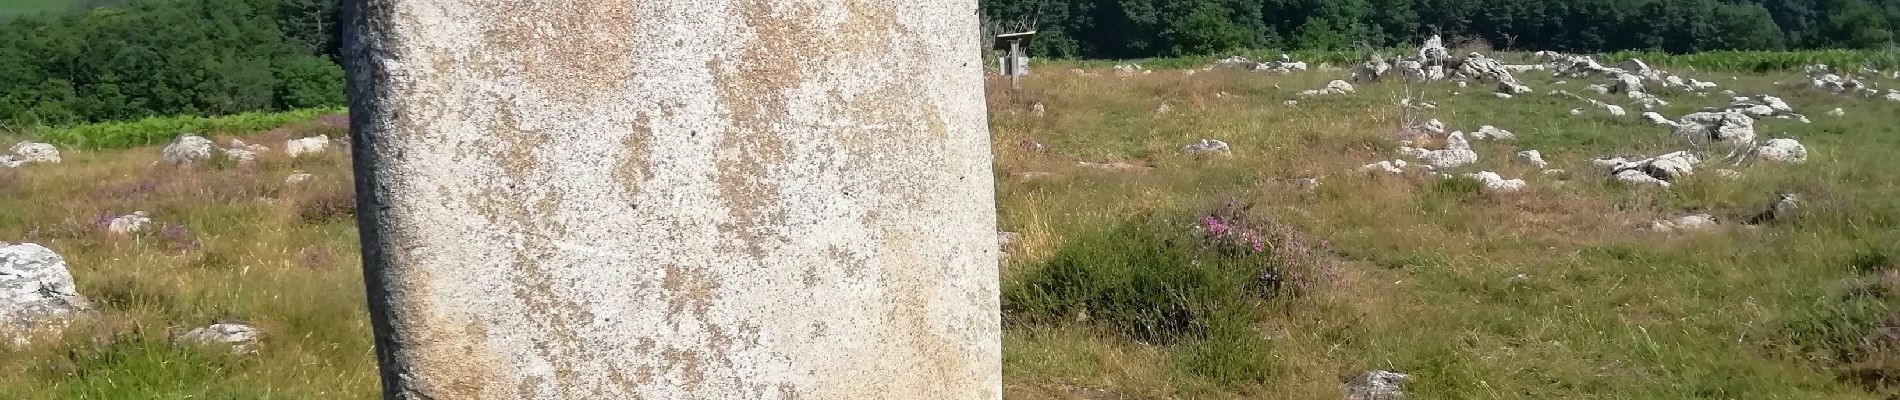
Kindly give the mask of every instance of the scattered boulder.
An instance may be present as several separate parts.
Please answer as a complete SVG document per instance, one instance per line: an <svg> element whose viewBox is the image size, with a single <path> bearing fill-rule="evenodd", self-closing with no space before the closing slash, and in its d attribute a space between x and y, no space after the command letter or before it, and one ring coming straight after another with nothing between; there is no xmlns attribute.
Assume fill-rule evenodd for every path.
<svg viewBox="0 0 1900 400"><path fill-rule="evenodd" d="M1405 400L1402 384L1409 379L1409 375L1381 370L1382 371L1369 371L1357 377L1344 386L1345 400Z"/></svg>
<svg viewBox="0 0 1900 400"><path fill-rule="evenodd" d="M1440 150L1428 150L1406 147L1400 149L1400 153L1417 158L1436 169L1450 169L1478 162L1478 154L1471 150L1468 142L1462 133L1455 132L1447 136L1446 143L1446 149Z"/></svg>
<svg viewBox="0 0 1900 400"><path fill-rule="evenodd" d="M249 150L236 148L224 148L219 150L225 158L236 161L240 165L253 163L256 157L255 153Z"/></svg>
<svg viewBox="0 0 1900 400"><path fill-rule="evenodd" d="M1666 187L1671 187L1671 183L1694 173L1694 167L1701 161L1685 150L1647 159L1632 161L1621 158L1612 158L1600 159L1595 162L1601 166L1608 166L1614 178L1620 181L1639 184L1649 184Z"/></svg>
<svg viewBox="0 0 1900 400"><path fill-rule="evenodd" d="M1503 64L1480 53L1473 52L1467 55L1459 64L1452 75L1462 78L1484 80L1517 82L1516 78L1512 74Z"/></svg>
<svg viewBox="0 0 1900 400"><path fill-rule="evenodd" d="M1676 122L1670 120L1658 113L1654 112L1646 112L1641 116L1653 124L1664 126L1674 127L1678 126Z"/></svg>
<svg viewBox="0 0 1900 400"><path fill-rule="evenodd" d="M1524 150L1516 153L1516 160L1540 169L1545 168L1550 164L1541 156L1541 153L1537 150Z"/></svg>
<svg viewBox="0 0 1900 400"><path fill-rule="evenodd" d="M179 136L162 150L163 160L175 165L187 165L194 164L208 160L213 156L214 143L210 140L200 136L186 134Z"/></svg>
<svg viewBox="0 0 1900 400"><path fill-rule="evenodd" d="M1115 74L1119 77L1126 77L1143 74L1147 74L1153 72L1146 69L1142 66L1138 64L1125 64L1114 66Z"/></svg>
<svg viewBox="0 0 1900 400"><path fill-rule="evenodd" d="M1830 116L1837 117L1841 117L1847 115L1843 108L1836 108L1825 113Z"/></svg>
<svg viewBox="0 0 1900 400"><path fill-rule="evenodd" d="M1403 159L1393 159L1393 161L1378 161L1378 163L1369 163L1363 167L1359 167L1359 173L1374 173L1397 174L1406 174L1406 161Z"/></svg>
<svg viewBox="0 0 1900 400"><path fill-rule="evenodd" d="M1768 141L1756 149L1757 156L1764 160L1788 163L1803 163L1807 158L1807 151L1803 145L1794 139L1782 138L1775 138Z"/></svg>
<svg viewBox="0 0 1900 400"><path fill-rule="evenodd" d="M1392 67L1383 56L1378 54L1373 54L1370 58L1354 67L1350 77L1353 82L1372 82L1377 81L1384 77Z"/></svg>
<svg viewBox="0 0 1900 400"><path fill-rule="evenodd" d="M1488 125L1484 125L1479 129L1471 134L1471 138L1475 140L1516 140L1514 133Z"/></svg>
<svg viewBox="0 0 1900 400"><path fill-rule="evenodd" d="M112 218L106 222L107 232L118 235L129 235L143 232L152 222L145 211L137 211L131 214Z"/></svg>
<svg viewBox="0 0 1900 400"><path fill-rule="evenodd" d="M1492 193L1509 193L1523 190L1527 185L1525 181L1521 179L1503 179L1499 174L1489 171L1484 171L1465 175L1467 178L1475 180L1482 184L1486 191Z"/></svg>
<svg viewBox="0 0 1900 400"><path fill-rule="evenodd" d="M1445 134L1448 126L1443 122L1437 119L1430 119L1418 127L1419 130L1435 134Z"/></svg>
<svg viewBox="0 0 1900 400"><path fill-rule="evenodd" d="M1755 141L1754 119L1742 112L1733 110L1718 112L1698 112L1680 118L1674 133L1679 136L1698 142L1728 143L1732 144L1741 143L1751 144Z"/></svg>
<svg viewBox="0 0 1900 400"><path fill-rule="evenodd" d="M48 248L33 243L7 244L0 241L0 333L16 344L24 344L26 335L35 331L56 330L63 327L66 320L74 314L91 310L90 303L77 293L72 277L63 258Z"/></svg>
<svg viewBox="0 0 1900 400"><path fill-rule="evenodd" d="M1444 45L1440 35L1431 35L1422 43L1417 53L1417 59L1421 62L1427 64L1443 64L1451 59L1448 50Z"/></svg>
<svg viewBox="0 0 1900 400"><path fill-rule="evenodd" d="M1497 90L1497 94L1504 95L1499 97L1506 98L1511 98L1508 96L1532 93L1533 89L1514 80L1501 80Z"/></svg>
<svg viewBox="0 0 1900 400"><path fill-rule="evenodd" d="M1200 142L1186 146L1182 149L1183 153L1190 155L1220 154L1225 155L1230 153L1228 144L1220 140L1206 139L1201 139Z"/></svg>
<svg viewBox="0 0 1900 400"><path fill-rule="evenodd" d="M1404 169L1408 164L1402 160L1391 160L1389 161L1381 161L1376 163L1368 164L1359 168L1359 171L1369 173L1382 173L1392 175L1401 175L1405 173Z"/></svg>
<svg viewBox="0 0 1900 400"><path fill-rule="evenodd" d="M1042 103L1038 102L1031 105L1031 113L1034 117L1041 118L1046 115L1046 108Z"/></svg>
<svg viewBox="0 0 1900 400"><path fill-rule="evenodd" d="M253 326L239 321L220 321L210 325L190 330L173 338L174 343L182 345L209 346L227 346L232 354L248 354L256 352L256 344L261 332Z"/></svg>
<svg viewBox="0 0 1900 400"><path fill-rule="evenodd" d="M311 174L300 171L296 171L286 177L285 183L288 185L294 185L306 182L315 177Z"/></svg>
<svg viewBox="0 0 1900 400"><path fill-rule="evenodd" d="M1615 81L1610 85L1610 93L1639 93L1645 91L1642 77L1632 74L1625 73L1617 76Z"/></svg>
<svg viewBox="0 0 1900 400"><path fill-rule="evenodd" d="M1113 172L1140 172L1154 169L1154 167L1123 161L1105 163L1089 162L1083 161L1077 163L1077 165L1086 168L1094 169Z"/></svg>
<svg viewBox="0 0 1900 400"><path fill-rule="evenodd" d="M1752 217L1747 224L1754 225L1778 221L1785 221L1794 218L1801 207L1801 201L1798 194L1789 193L1779 194L1778 199L1762 212Z"/></svg>
<svg viewBox="0 0 1900 400"><path fill-rule="evenodd" d="M14 155L13 159L19 163L57 163L61 162L60 154L57 148L51 144L45 143L32 142L28 141L19 143L14 145L11 150Z"/></svg>
<svg viewBox="0 0 1900 400"><path fill-rule="evenodd" d="M1668 233L1712 230L1719 225L1718 221L1712 216L1708 214L1692 214L1678 218L1653 221L1648 229L1655 232Z"/></svg>
<svg viewBox="0 0 1900 400"><path fill-rule="evenodd" d="M1356 90L1350 83L1342 80L1335 80L1330 82L1324 89L1316 90L1310 90L1301 92L1301 96L1337 95L1352 93Z"/></svg>

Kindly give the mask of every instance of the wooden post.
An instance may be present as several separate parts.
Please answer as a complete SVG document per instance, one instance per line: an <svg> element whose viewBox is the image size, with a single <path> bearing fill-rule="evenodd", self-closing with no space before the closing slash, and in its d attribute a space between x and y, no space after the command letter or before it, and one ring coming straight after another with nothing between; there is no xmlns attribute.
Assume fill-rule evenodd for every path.
<svg viewBox="0 0 1900 400"><path fill-rule="evenodd" d="M1001 390L995 213L975 0L902 3L834 0L707 0L658 2L631 0L345 0L345 43L365 273L386 399L997 399Z"/></svg>

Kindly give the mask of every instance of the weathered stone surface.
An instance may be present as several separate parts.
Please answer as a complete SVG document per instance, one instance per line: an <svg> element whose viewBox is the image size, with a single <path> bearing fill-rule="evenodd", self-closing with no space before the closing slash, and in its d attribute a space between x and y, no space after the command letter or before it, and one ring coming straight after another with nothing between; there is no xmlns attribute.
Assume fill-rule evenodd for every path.
<svg viewBox="0 0 1900 400"><path fill-rule="evenodd" d="M1599 159L1594 162L1598 166L1610 169L1612 177L1617 180L1629 183L1650 184L1667 187L1673 182L1693 174L1700 160L1688 152L1680 151L1646 159L1631 161L1626 158L1609 158Z"/></svg>
<svg viewBox="0 0 1900 400"><path fill-rule="evenodd" d="M137 211L131 214L115 217L106 222L106 228L109 233L120 235L128 235L143 232L152 222L146 211Z"/></svg>
<svg viewBox="0 0 1900 400"><path fill-rule="evenodd" d="M327 136L320 135L306 138L288 140L285 144L285 155L293 158L308 155L318 154L327 151L331 141Z"/></svg>
<svg viewBox="0 0 1900 400"><path fill-rule="evenodd" d="M1507 130L1497 128L1490 125L1484 125L1470 135L1473 140L1516 140L1515 134Z"/></svg>
<svg viewBox="0 0 1900 400"><path fill-rule="evenodd" d="M1752 225L1780 221L1785 221L1796 217L1801 207L1801 200L1799 194L1789 193L1784 193L1779 195L1776 201L1768 206L1766 210L1750 218L1747 223Z"/></svg>
<svg viewBox="0 0 1900 400"><path fill-rule="evenodd" d="M285 183L288 185L294 185L309 181L311 179L315 177L311 174L300 171L296 171L286 177Z"/></svg>
<svg viewBox="0 0 1900 400"><path fill-rule="evenodd" d="M73 314L89 310L89 302L77 293L72 277L62 257L46 247L31 243L9 244L0 241L0 338L6 338L8 343L23 343L26 336L36 333L56 330L64 325L64 321Z"/></svg>
<svg viewBox="0 0 1900 400"><path fill-rule="evenodd" d="M1308 90L1301 93L1304 96L1332 95L1338 95L1351 93L1355 90L1354 86L1347 82L1342 80L1334 80L1328 83L1325 88L1317 90Z"/></svg>
<svg viewBox="0 0 1900 400"><path fill-rule="evenodd" d="M1492 193L1508 193L1517 192L1522 190L1528 185L1523 179L1505 179L1495 172L1487 171L1483 171L1466 175L1467 178L1477 181L1484 187L1485 191Z"/></svg>
<svg viewBox="0 0 1900 400"><path fill-rule="evenodd" d="M1734 143L1751 143L1755 140L1754 119L1741 111L1730 110L1719 112L1700 112L1687 115L1679 119L1675 134L1682 137L1701 142Z"/></svg>
<svg viewBox="0 0 1900 400"><path fill-rule="evenodd" d="M261 333L257 328L246 323L234 321L222 321L208 326L196 328L178 335L173 338L176 343L200 346L212 346L227 347L232 354L244 354L255 353L257 346L257 341Z"/></svg>
<svg viewBox="0 0 1900 400"><path fill-rule="evenodd" d="M1402 160L1389 160L1365 165L1359 168L1359 172L1374 173L1382 173L1390 175L1401 175L1405 173L1406 162Z"/></svg>
<svg viewBox="0 0 1900 400"><path fill-rule="evenodd" d="M1189 155L1202 155L1215 154L1226 155L1231 153L1228 144L1220 140L1208 139L1202 139L1197 143L1191 144L1183 147L1182 152Z"/></svg>
<svg viewBox="0 0 1900 400"><path fill-rule="evenodd" d="M213 155L214 143L204 137L193 135L181 135L162 150L162 156L165 161L177 165L193 164L210 159Z"/></svg>
<svg viewBox="0 0 1900 400"><path fill-rule="evenodd" d="M51 144L32 142L28 141L15 144L11 149L17 160L26 163L57 163L61 162L60 154L57 148Z"/></svg>
<svg viewBox="0 0 1900 400"><path fill-rule="evenodd" d="M1516 153L1517 160L1540 169L1546 168L1549 164L1542 156L1540 151L1536 150L1524 150Z"/></svg>
<svg viewBox="0 0 1900 400"><path fill-rule="evenodd" d="M1369 371L1355 378L1344 386L1345 400L1402 400L1406 399L1402 386L1404 382L1410 378L1408 375L1389 371Z"/></svg>
<svg viewBox="0 0 1900 400"><path fill-rule="evenodd" d="M344 41L366 275L386 397L415 399L694 398L829 399L997 399L1001 391L996 219L976 1L858 2L815 0L587 1L371 0L344 2Z"/></svg>
<svg viewBox="0 0 1900 400"><path fill-rule="evenodd" d="M1756 149L1757 156L1763 160L1788 163L1804 163L1807 158L1807 151L1804 145L1793 139L1783 138L1770 139Z"/></svg>
<svg viewBox="0 0 1900 400"><path fill-rule="evenodd" d="M1692 214L1672 219L1653 221L1648 229L1656 232L1669 233L1704 231L1718 227L1720 223L1710 214Z"/></svg>

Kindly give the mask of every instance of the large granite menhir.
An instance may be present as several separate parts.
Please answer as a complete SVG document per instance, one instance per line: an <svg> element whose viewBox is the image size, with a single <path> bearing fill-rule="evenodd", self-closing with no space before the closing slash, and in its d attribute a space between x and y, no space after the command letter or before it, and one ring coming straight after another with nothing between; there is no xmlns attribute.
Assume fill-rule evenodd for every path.
<svg viewBox="0 0 1900 400"><path fill-rule="evenodd" d="M995 214L975 0L908 2L837 0L362 0L345 2L345 41L366 275L387 397L411 399L630 399L709 398L782 399L996 399L1001 391Z"/></svg>

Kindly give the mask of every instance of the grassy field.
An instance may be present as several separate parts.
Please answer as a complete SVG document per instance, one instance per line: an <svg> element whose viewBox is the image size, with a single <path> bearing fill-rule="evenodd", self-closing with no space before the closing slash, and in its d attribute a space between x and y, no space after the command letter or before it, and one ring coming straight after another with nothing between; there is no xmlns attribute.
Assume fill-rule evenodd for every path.
<svg viewBox="0 0 1900 400"><path fill-rule="evenodd" d="M1440 83L1413 90L1438 108L1402 116L1399 84L1368 84L1352 95L1302 99L1294 94L1344 75L1338 71L1277 76L1251 73L1162 71L1123 79L1104 69L1089 77L1049 64L1018 93L993 84L990 96L1001 230L1021 233L1003 262L1006 395L1026 399L1340 398L1341 382L1367 370L1407 372L1413 398L1656 398L1892 398L1900 393L1900 343L1894 335L1900 295L1900 177L1893 153L1900 145L1900 103L1832 96L1809 89L1798 74L1690 75L1748 95L1783 96L1815 123L1765 120L1757 127L1765 137L1796 137L1810 148L1807 164L1742 164L1738 180L1703 172L1668 190L1611 184L1588 160L1610 154L1662 154L1683 145L1639 118L1568 113L1587 104L1543 92L1602 82L1525 74L1539 93L1498 100L1485 84L1463 89ZM264 398L373 398L378 394L358 271L345 153L293 160L265 156L255 167L156 168L157 147L67 152L65 162L0 173L0 240L39 242L62 253L101 312L60 339L0 355L0 397L33 399ZM1469 181L1424 175L1376 176L1354 171L1365 163L1397 158L1395 136L1407 118L1437 118L1464 132L1488 124L1517 132L1516 142L1476 142L1483 161L1457 172L1488 170L1530 182L1521 194L1486 194ZM267 331L258 354L243 356L169 345L167 335L224 318L251 321ZM1725 224L1709 232L1664 235L1637 229L1691 211L1714 213ZM167 228L132 237L111 237L97 225L101 217L142 210ZM1747 227L1739 222L1764 208L1781 193L1800 193L1806 205L1796 219ZM1664 92L1670 117L1729 102L1725 97ZM1233 156L1185 156L1179 149L1204 137L1229 142ZM1519 149L1537 149L1564 173L1548 174L1510 160ZM275 148L287 137L340 131L313 122L263 134ZM317 180L294 187L282 182L294 169L314 173ZM1300 178L1317 178L1319 187L1305 190ZM1077 163L1124 163L1118 170ZM1846 117L1823 115L1838 106Z"/></svg>

